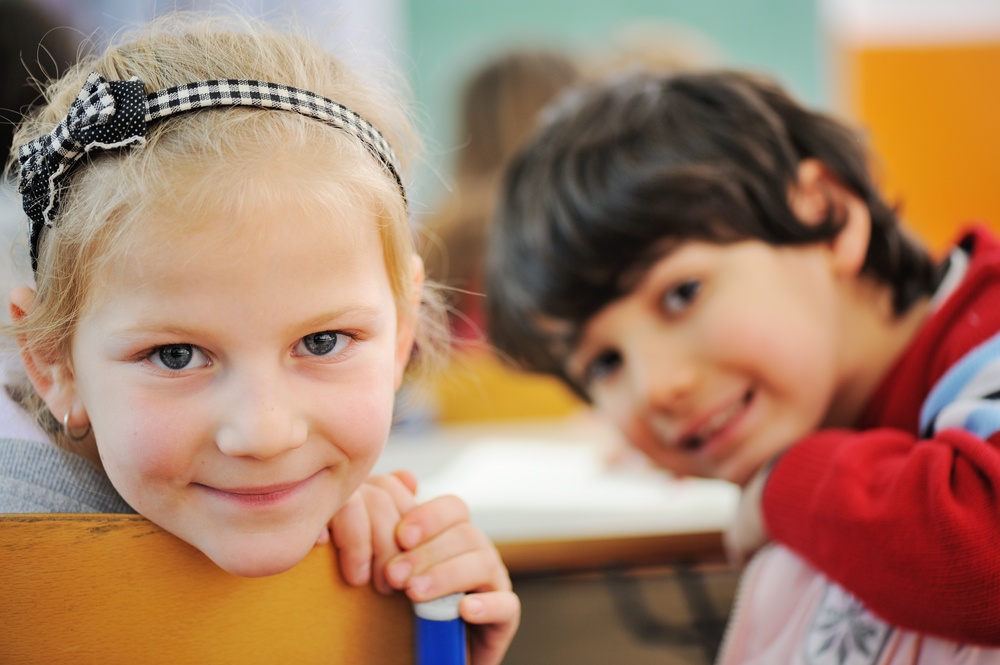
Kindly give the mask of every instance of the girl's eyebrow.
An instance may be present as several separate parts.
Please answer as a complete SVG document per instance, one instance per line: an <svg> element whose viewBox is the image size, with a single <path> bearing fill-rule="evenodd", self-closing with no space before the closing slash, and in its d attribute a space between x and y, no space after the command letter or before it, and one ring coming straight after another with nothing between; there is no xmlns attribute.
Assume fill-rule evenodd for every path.
<svg viewBox="0 0 1000 665"><path fill-rule="evenodd" d="M296 327L314 328L337 323L345 319L356 320L361 319L368 323L376 321L386 312L383 308L365 304L359 304L320 314L297 324Z"/></svg>
<svg viewBox="0 0 1000 665"><path fill-rule="evenodd" d="M338 325L346 319L350 320L354 326L360 320L367 325L371 325L379 320L384 312L382 308L364 304L358 304L335 310L326 311L304 320L293 323L289 328L300 329L312 329ZM161 334L182 337L197 334L197 327L189 325L177 325L169 322L159 323L144 323L140 322L133 325L126 325L109 330L106 334L110 337L126 337L147 334Z"/></svg>
<svg viewBox="0 0 1000 665"><path fill-rule="evenodd" d="M183 337L193 334L193 330L187 327L168 324L147 324L140 323L133 325L128 324L108 330L104 336L111 338L124 338L149 334L160 334Z"/></svg>

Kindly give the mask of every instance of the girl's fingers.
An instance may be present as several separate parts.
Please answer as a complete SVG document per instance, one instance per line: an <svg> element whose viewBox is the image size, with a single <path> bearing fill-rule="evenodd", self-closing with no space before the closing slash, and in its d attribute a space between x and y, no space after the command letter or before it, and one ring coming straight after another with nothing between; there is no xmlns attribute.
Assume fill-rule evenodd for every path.
<svg viewBox="0 0 1000 665"><path fill-rule="evenodd" d="M396 541L405 551L392 558L385 569L389 584L398 589L404 589L412 601L432 600L452 593L474 591L462 600L459 613L470 625L470 651L473 665L500 665L515 633L520 619L520 602L513 592L509 575L492 541L478 528L471 523L468 508L462 500L447 494L417 506L404 515L396 530Z"/></svg>
<svg viewBox="0 0 1000 665"><path fill-rule="evenodd" d="M418 482L416 477L412 472L405 470L397 470L390 473L390 475L394 476L403 483L404 486L409 490L411 494L415 495L418 488Z"/></svg>
<svg viewBox="0 0 1000 665"><path fill-rule="evenodd" d="M391 584L396 588L406 590L407 595L414 601L428 600L452 593L467 591L506 591L511 589L510 579L495 548L479 530L469 525L459 525L417 549L402 554L391 560L386 572Z"/></svg>
<svg viewBox="0 0 1000 665"><path fill-rule="evenodd" d="M375 589L384 594L392 593L393 588L386 579L385 568L388 561L400 552L395 536L396 526L401 518L397 501L391 492L386 491L375 485L365 483L356 494L360 494L367 510L370 526L370 539L372 551L371 565L372 569L371 579Z"/></svg>
<svg viewBox="0 0 1000 665"><path fill-rule="evenodd" d="M469 552L481 552L498 562L500 561L495 545L481 530L470 522L461 522L454 525L430 539L423 542L418 546L401 554L399 558L404 558L411 564L414 574L420 574Z"/></svg>
<svg viewBox="0 0 1000 665"><path fill-rule="evenodd" d="M470 624L484 624L503 623L507 624L514 622L512 628L516 628L520 613L520 604L518 596L511 591L492 591L469 594L462 600L459 609L463 620Z"/></svg>
<svg viewBox="0 0 1000 665"><path fill-rule="evenodd" d="M467 595L462 601L459 609L463 619L469 624L471 662L477 665L500 665L519 625L520 613L520 603L517 595L510 591L496 591Z"/></svg>
<svg viewBox="0 0 1000 665"><path fill-rule="evenodd" d="M407 506L413 501L412 496L399 479L394 477L372 477L361 486L334 517L330 524L334 542L339 552L342 573L347 583L357 585L371 582L380 593L389 594L394 590L385 578L385 564L400 551L394 535L401 516L400 505Z"/></svg>
<svg viewBox="0 0 1000 665"><path fill-rule="evenodd" d="M362 486L374 487L386 493L392 500L399 514L404 515L408 513L418 505L414 495L417 483L415 477L407 471L398 471L391 474L369 476Z"/></svg>
<svg viewBox="0 0 1000 665"><path fill-rule="evenodd" d="M330 522L330 528L334 544L338 550L338 556L342 575L347 583L356 586L367 584L371 578L372 542L371 520L366 506L359 492L355 492Z"/></svg>
<svg viewBox="0 0 1000 665"><path fill-rule="evenodd" d="M468 523L470 518L468 508L464 501L453 495L446 495L437 497L415 507L405 513L397 528L397 539L401 547L407 550L412 549L429 540L453 526L462 523Z"/></svg>

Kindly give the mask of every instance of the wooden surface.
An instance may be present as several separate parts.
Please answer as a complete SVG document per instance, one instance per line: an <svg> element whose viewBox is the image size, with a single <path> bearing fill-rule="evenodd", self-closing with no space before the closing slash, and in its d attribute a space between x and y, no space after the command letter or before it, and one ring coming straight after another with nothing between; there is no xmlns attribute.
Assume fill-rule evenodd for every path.
<svg viewBox="0 0 1000 665"><path fill-rule="evenodd" d="M369 587L349 588L340 578L331 546L317 547L297 567L279 575L252 579L236 577L221 570L197 550L140 517L131 515L4 515L0 519L0 663L146 664L213 663L364 663L412 663L413 620L409 602L401 595L385 598Z"/></svg>
<svg viewBox="0 0 1000 665"><path fill-rule="evenodd" d="M512 576L530 576L554 573L592 571L613 568L672 565L682 563L723 561L725 557L721 532L711 532L564 540L512 542L498 543L498 549Z"/></svg>

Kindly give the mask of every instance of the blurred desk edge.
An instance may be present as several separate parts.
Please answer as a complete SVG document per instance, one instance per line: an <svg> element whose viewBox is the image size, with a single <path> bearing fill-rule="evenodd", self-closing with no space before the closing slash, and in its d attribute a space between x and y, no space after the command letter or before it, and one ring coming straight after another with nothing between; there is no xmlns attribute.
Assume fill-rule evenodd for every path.
<svg viewBox="0 0 1000 665"><path fill-rule="evenodd" d="M621 567L671 564L685 562L720 562L725 560L722 535L719 531L675 533L674 534L603 538L510 542L497 543L497 548L512 577L557 573L567 573Z"/></svg>
<svg viewBox="0 0 1000 665"><path fill-rule="evenodd" d="M415 433L394 433L376 467L376 473L407 468L417 475L422 486L457 494L466 500L475 519L492 538L511 574L517 576L579 572L619 567L702 562L725 562L720 524L727 523L723 514L735 507L735 495L729 497L721 488L708 492L727 500L712 502L702 524L690 524L681 530L669 528L662 515L643 506L626 514L638 531L605 534L577 533L567 527L565 514L526 514L522 504L512 505L507 520L497 520L504 510L493 502L481 503L482 492L463 493L460 487L434 482L444 477L455 480L454 466L458 460L468 461L469 452L495 447L497 441L510 443L514 460L522 463L524 450L538 447L541 456L538 462L542 467L553 464L551 445L564 446L569 460L570 486L594 490L593 482L602 483L600 478L574 478L572 469L578 469L582 458L597 457L602 444L612 441L615 433L597 420L572 418L444 426ZM520 526L521 518L528 521L540 519L563 520L539 537L538 524ZM471 485L476 491L495 474L480 474ZM643 475L635 475L637 485L657 482ZM499 487L503 490L509 479L502 476Z"/></svg>

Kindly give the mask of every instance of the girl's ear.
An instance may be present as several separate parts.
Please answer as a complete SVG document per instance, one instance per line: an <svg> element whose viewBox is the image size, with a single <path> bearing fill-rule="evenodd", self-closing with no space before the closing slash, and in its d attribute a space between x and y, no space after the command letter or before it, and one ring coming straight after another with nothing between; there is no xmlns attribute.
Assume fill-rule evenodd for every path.
<svg viewBox="0 0 1000 665"><path fill-rule="evenodd" d="M416 330L419 320L421 294L425 275L423 260L414 253L411 257L411 289L409 305L409 312L398 312L394 386L398 390L402 383L402 379L414 345Z"/></svg>
<svg viewBox="0 0 1000 665"><path fill-rule="evenodd" d="M789 188L789 205L793 213L803 224L819 224L828 217L831 209L836 211L838 218L842 218L843 226L835 238L830 241L832 264L836 273L843 276L852 277L860 273L866 257L871 234L871 216L866 204L857 196L838 181L821 161L811 158L800 161L798 169L797 182Z"/></svg>
<svg viewBox="0 0 1000 665"><path fill-rule="evenodd" d="M51 357L28 347L24 336L19 336L17 340L20 356L28 377L37 392L57 420L62 423L68 413L68 426L76 428L84 428L88 422L86 412L76 393L72 370L64 357ZM17 322L23 319L31 309L35 300L35 293L29 288L21 286L12 290L9 295L9 309L12 320Z"/></svg>

